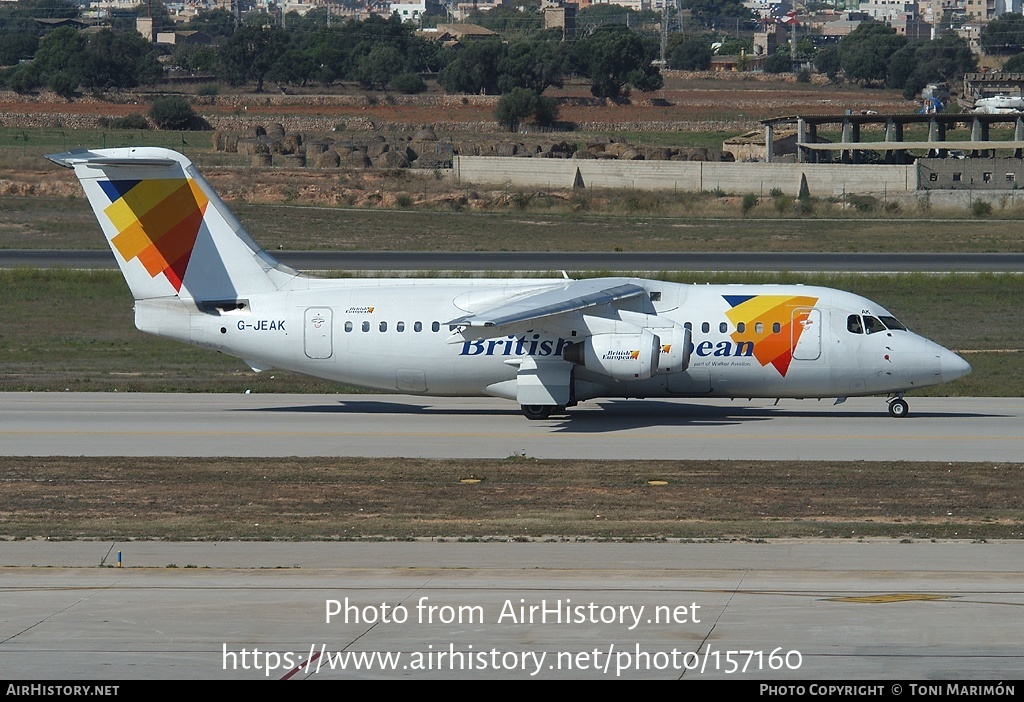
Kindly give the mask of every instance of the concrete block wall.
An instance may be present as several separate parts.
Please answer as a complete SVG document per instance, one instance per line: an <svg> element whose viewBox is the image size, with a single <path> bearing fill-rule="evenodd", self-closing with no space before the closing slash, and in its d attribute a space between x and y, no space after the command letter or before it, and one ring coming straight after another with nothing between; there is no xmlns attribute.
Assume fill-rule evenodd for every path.
<svg viewBox="0 0 1024 702"><path fill-rule="evenodd" d="M456 156L453 165L454 177L462 183L498 186L564 189L579 186L586 188L620 188L642 190L713 191L720 189L728 193L745 193L768 194L774 187L794 196L799 194L801 178L805 178L810 196L831 197L845 194L892 193L917 190L917 170L915 165L812 164L589 160Z"/></svg>

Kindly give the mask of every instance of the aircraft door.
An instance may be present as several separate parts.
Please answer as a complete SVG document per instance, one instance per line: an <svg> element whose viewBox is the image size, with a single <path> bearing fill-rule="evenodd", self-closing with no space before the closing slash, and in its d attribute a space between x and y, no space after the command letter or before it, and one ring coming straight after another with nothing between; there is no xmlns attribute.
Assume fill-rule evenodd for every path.
<svg viewBox="0 0 1024 702"><path fill-rule="evenodd" d="M817 360L821 357L822 321L821 309L815 308L798 308L793 310L792 314L791 335L791 346L794 360L809 361Z"/></svg>
<svg viewBox="0 0 1024 702"><path fill-rule="evenodd" d="M332 308L306 308L304 315L304 347L305 355L312 359L326 359L333 356L332 315Z"/></svg>

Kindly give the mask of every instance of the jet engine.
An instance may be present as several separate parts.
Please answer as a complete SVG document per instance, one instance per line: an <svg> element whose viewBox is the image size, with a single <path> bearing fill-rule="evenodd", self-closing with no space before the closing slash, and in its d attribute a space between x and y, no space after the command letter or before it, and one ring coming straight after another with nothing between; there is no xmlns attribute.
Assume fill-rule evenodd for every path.
<svg viewBox="0 0 1024 702"><path fill-rule="evenodd" d="M661 346L659 337L646 328L638 334L597 334L566 348L563 353L565 360L618 380L638 380L649 379L657 371Z"/></svg>
<svg viewBox="0 0 1024 702"><path fill-rule="evenodd" d="M617 380L647 380L657 373L675 373L687 370L690 354L690 333L688 329L676 328L659 328L656 335L651 329L644 328L634 334L618 333L596 334L564 349L563 358L568 361Z"/></svg>
<svg viewBox="0 0 1024 702"><path fill-rule="evenodd" d="M659 339L660 351L657 369L658 374L667 374L685 371L688 367L691 350L691 333L689 328L674 327L655 330Z"/></svg>

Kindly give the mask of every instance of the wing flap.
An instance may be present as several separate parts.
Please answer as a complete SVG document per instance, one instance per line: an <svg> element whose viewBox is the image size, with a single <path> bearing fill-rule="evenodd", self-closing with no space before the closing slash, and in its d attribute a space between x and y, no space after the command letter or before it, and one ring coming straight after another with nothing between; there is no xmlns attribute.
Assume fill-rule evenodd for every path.
<svg viewBox="0 0 1024 702"><path fill-rule="evenodd" d="M609 285L609 279L572 280L562 286L551 288L487 309L478 311L447 322L450 326L471 327L497 327L524 323L642 296L647 293L643 287L634 283L624 282Z"/></svg>

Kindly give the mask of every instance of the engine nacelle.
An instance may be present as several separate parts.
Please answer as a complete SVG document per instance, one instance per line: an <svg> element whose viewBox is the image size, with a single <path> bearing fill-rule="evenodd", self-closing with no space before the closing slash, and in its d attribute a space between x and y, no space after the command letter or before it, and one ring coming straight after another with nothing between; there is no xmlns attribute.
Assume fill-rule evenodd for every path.
<svg viewBox="0 0 1024 702"><path fill-rule="evenodd" d="M681 327L656 329L660 344L660 354L657 369L657 374L667 374L685 371L688 367L690 356L692 350L690 329Z"/></svg>
<svg viewBox="0 0 1024 702"><path fill-rule="evenodd" d="M563 353L565 360L618 380L643 380L651 378L658 368L661 351L661 343L659 337L646 328L638 334L597 334L566 348Z"/></svg>

